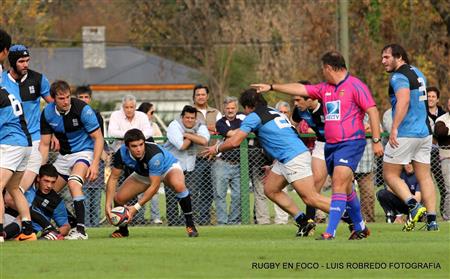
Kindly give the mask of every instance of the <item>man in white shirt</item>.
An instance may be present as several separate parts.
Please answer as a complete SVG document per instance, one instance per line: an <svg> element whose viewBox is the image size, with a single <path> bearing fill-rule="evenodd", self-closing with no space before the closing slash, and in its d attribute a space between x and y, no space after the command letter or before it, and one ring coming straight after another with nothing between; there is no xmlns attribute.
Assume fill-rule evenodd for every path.
<svg viewBox="0 0 450 279"><path fill-rule="evenodd" d="M110 119L108 129L108 136L113 137L118 139L122 139L127 131L131 129L136 128L142 131L146 139L152 136L153 132L147 116L144 112L136 111L136 98L132 95L125 95L122 100L122 105L121 109L112 113ZM113 148L115 152L122 142L120 144L116 144Z"/></svg>
<svg viewBox="0 0 450 279"><path fill-rule="evenodd" d="M181 113L181 117L174 120L169 124L167 131L167 137L168 139L164 147L177 158L185 174L186 184L192 195L193 207L194 214L198 212L199 203L203 202L199 198L197 189L193 189L192 180L193 176L192 173L195 167L196 161L196 156L201 146L205 146L209 143L210 135L206 125L205 125L197 119L197 114L199 113L195 107L187 105L183 109ZM166 197L166 213L169 226L178 225L182 225L183 223L178 210L178 206L175 193L168 187L165 187Z"/></svg>

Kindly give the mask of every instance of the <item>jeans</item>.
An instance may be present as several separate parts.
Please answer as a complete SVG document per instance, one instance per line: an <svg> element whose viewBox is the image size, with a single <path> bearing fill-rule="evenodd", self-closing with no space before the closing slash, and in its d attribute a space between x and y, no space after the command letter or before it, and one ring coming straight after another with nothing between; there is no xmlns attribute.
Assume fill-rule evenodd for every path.
<svg viewBox="0 0 450 279"><path fill-rule="evenodd" d="M240 182L240 167L239 163L233 164L227 162L219 159L214 164L212 170L212 174L215 187L215 202L216 206L217 222L219 225L228 224L239 224L241 221ZM231 192L231 205L229 214L227 214L227 205L226 201L228 186L230 186Z"/></svg>

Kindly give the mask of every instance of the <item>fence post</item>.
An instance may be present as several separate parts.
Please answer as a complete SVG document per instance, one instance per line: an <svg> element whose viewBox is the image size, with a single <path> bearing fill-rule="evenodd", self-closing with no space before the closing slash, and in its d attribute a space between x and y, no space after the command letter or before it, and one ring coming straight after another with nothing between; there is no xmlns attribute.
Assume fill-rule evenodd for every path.
<svg viewBox="0 0 450 279"><path fill-rule="evenodd" d="M250 224L250 209L249 186L249 171L248 148L248 141L246 138L240 145L240 177L241 199L241 220L242 224Z"/></svg>

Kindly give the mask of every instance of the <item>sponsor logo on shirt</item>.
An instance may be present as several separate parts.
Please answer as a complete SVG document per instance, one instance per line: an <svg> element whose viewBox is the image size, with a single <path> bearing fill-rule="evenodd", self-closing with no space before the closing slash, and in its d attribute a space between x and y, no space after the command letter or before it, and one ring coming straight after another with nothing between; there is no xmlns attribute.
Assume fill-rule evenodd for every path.
<svg viewBox="0 0 450 279"><path fill-rule="evenodd" d="M29 85L29 90L30 94L35 94L35 89L33 85L31 85L30 87Z"/></svg>
<svg viewBox="0 0 450 279"><path fill-rule="evenodd" d="M332 93L331 92L327 92L326 91L325 96L331 96Z"/></svg>
<svg viewBox="0 0 450 279"><path fill-rule="evenodd" d="M340 100L335 100L337 101L331 101L326 103L327 114L325 117L326 120L331 121L336 121L340 120L340 104L341 104Z"/></svg>

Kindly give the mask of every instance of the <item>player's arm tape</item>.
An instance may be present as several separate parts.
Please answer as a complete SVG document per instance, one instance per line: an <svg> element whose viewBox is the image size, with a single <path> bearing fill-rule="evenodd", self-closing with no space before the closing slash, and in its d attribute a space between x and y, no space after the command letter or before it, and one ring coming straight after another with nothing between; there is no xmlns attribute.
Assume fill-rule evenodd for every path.
<svg viewBox="0 0 450 279"><path fill-rule="evenodd" d="M142 207L138 202L132 206L137 210L135 211L139 211Z"/></svg>

